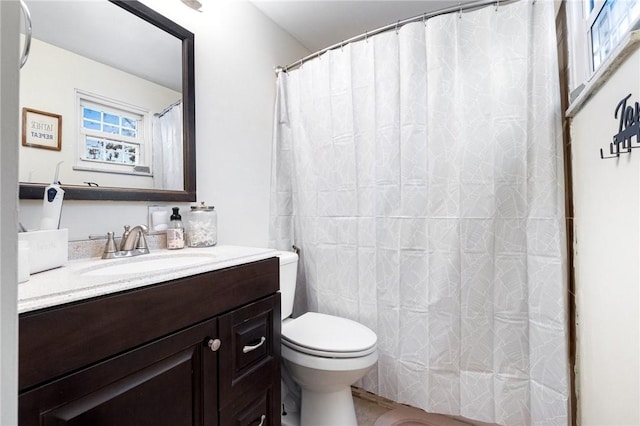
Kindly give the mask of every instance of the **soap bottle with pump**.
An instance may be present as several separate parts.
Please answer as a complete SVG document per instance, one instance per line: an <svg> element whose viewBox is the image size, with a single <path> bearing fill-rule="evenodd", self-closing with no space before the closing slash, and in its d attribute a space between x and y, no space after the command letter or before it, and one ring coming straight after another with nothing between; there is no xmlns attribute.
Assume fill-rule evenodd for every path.
<svg viewBox="0 0 640 426"><path fill-rule="evenodd" d="M167 249L180 249L184 248L185 241L184 240L184 228L179 211L179 207L172 207L173 213L170 218L170 222L168 228L166 232L167 240Z"/></svg>

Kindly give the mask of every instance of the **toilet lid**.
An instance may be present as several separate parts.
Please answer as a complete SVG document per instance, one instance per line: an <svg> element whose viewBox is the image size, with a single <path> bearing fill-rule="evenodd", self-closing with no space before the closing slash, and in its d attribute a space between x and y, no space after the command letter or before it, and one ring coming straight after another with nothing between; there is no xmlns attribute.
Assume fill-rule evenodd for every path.
<svg viewBox="0 0 640 426"><path fill-rule="evenodd" d="M335 356L339 357L352 356L362 356L372 352L377 342L377 335L367 327L357 322L344 318L314 312L310 312L282 324L282 334L283 344L298 350L312 354L323 356Z"/></svg>

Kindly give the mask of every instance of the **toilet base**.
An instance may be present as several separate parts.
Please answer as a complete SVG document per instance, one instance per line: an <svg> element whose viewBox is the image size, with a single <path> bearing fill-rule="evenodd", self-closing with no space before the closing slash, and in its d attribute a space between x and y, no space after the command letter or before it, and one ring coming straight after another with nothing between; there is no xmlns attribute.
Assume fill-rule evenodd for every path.
<svg viewBox="0 0 640 426"><path fill-rule="evenodd" d="M317 392L302 388L300 426L325 426L329 425L342 426L358 426L352 395L350 386L333 392Z"/></svg>

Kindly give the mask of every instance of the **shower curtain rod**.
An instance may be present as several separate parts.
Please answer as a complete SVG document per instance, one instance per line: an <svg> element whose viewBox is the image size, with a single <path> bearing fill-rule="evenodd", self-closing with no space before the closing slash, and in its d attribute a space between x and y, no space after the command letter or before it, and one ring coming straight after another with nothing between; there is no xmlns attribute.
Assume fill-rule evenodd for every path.
<svg viewBox="0 0 640 426"><path fill-rule="evenodd" d="M163 111L162 111L159 113L155 113L154 116L157 117L161 117L165 115L167 113L174 107L180 104L181 104L182 100L180 99L167 106Z"/></svg>
<svg viewBox="0 0 640 426"><path fill-rule="evenodd" d="M276 74L289 71L297 68L306 62L334 49L341 48L350 43L367 39L368 37L392 30L397 30L403 25L414 22L425 21L431 18L451 13L461 13L475 10L492 5L497 8L501 5L511 4L520 0L480 0L471 3L443 8L438 10L402 20L396 22L359 35L322 49L314 53L300 59L284 67L280 66L275 67Z"/></svg>

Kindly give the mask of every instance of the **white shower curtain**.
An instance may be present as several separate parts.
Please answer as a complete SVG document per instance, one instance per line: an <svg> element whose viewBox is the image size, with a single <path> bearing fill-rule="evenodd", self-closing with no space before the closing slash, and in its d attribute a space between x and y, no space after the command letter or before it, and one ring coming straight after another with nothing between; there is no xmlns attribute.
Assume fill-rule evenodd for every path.
<svg viewBox="0 0 640 426"><path fill-rule="evenodd" d="M182 104L179 103L172 106L161 115L153 117L153 165L154 187L159 189L170 190L183 190L184 186L183 182L184 178L183 167L183 123Z"/></svg>
<svg viewBox="0 0 640 426"><path fill-rule="evenodd" d="M506 425L568 425L568 378L564 204L559 95L553 1L523 2L461 14L451 14L412 24L330 52L293 71L280 74L275 118L270 240L273 247L288 250L294 243L302 249L297 311L309 309L359 320L378 334L379 363L362 381L361 386L379 395L431 411Z"/></svg>

